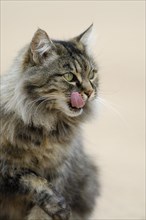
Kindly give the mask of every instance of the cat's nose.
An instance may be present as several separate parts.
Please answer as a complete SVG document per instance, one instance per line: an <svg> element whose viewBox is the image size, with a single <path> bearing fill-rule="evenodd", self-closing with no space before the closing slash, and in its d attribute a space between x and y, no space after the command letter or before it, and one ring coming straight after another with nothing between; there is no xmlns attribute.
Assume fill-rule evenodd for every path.
<svg viewBox="0 0 146 220"><path fill-rule="evenodd" d="M90 89L83 92L87 95L88 99L92 94L93 92L93 89Z"/></svg>
<svg viewBox="0 0 146 220"><path fill-rule="evenodd" d="M82 90L85 95L89 98L91 97L89 96L91 96L93 92L93 88L91 84L88 80L84 80L82 84Z"/></svg>

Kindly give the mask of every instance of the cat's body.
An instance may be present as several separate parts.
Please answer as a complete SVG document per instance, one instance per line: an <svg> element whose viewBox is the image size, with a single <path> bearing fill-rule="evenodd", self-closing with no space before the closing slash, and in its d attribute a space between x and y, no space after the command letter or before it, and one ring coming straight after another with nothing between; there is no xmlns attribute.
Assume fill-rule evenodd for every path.
<svg viewBox="0 0 146 220"><path fill-rule="evenodd" d="M90 29L78 37L68 42L58 41L51 41L45 32L39 29L35 34L31 44L23 49L16 60L9 74L2 77L1 94L1 103L0 116L1 120L0 170L0 220L33 220L64 219L87 220L92 211L95 203L96 196L98 193L97 172L96 168L85 154L83 148L80 127L80 123L84 121L88 114L91 114L92 105L92 101L88 101L92 95L95 97L97 89L97 76L93 75L93 69L95 69L95 64L87 54L83 41ZM89 81L89 73L93 76ZM92 74L90 73L92 67Z"/></svg>

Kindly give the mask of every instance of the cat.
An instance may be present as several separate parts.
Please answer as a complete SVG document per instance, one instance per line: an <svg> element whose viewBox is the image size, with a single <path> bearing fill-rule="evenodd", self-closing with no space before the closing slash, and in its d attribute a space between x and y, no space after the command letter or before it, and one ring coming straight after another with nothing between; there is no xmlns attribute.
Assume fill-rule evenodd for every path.
<svg viewBox="0 0 146 220"><path fill-rule="evenodd" d="M56 220L88 220L94 208L96 198L99 194L100 190L98 178L98 169L84 151L81 127L82 123L87 120L88 116L92 116L94 105L94 101L98 94L98 66L91 54L89 40L92 30L92 25L81 34L67 41L56 40L50 39L46 32L39 28L35 33L30 43L21 50L15 60L9 72L1 77L0 118L1 122L0 141L0 220L47 220L51 219Z"/></svg>

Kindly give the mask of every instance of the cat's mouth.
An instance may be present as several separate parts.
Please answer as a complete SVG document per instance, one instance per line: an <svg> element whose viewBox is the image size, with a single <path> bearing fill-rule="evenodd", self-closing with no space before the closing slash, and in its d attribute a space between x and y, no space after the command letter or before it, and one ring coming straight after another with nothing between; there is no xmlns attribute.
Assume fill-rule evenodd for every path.
<svg viewBox="0 0 146 220"><path fill-rule="evenodd" d="M72 92L71 95L70 100L68 104L69 110L75 113L81 113L83 110L84 105L85 107L85 102L83 98L80 93L76 92Z"/></svg>
<svg viewBox="0 0 146 220"><path fill-rule="evenodd" d="M72 92L71 94L70 103L70 107L76 110L83 108L85 104L85 101L82 96L79 92Z"/></svg>
<svg viewBox="0 0 146 220"><path fill-rule="evenodd" d="M72 117L76 117L82 114L83 113L83 109L86 103L86 101L82 95L80 93L76 92L72 92L70 96L69 96L70 98L66 100L68 102L60 102L59 105L61 108L63 112L64 113L69 116Z"/></svg>
<svg viewBox="0 0 146 220"><path fill-rule="evenodd" d="M83 110L83 107L81 108L82 107L78 108L80 107L76 108L78 107L73 107L71 104L71 102L67 102L66 105L61 106L64 108L62 108L64 113L69 116L72 117L77 117L82 114Z"/></svg>
<svg viewBox="0 0 146 220"><path fill-rule="evenodd" d="M66 115L67 114L72 117L76 117L82 114L83 110L83 108L72 107L71 103L69 103L67 104L68 108L68 111L66 111Z"/></svg>
<svg viewBox="0 0 146 220"><path fill-rule="evenodd" d="M75 112L79 112L84 109L82 108L84 107L80 108L82 107L78 108L80 107L76 108L78 107L74 107L70 104L72 103L68 103L68 106L71 111Z"/></svg>

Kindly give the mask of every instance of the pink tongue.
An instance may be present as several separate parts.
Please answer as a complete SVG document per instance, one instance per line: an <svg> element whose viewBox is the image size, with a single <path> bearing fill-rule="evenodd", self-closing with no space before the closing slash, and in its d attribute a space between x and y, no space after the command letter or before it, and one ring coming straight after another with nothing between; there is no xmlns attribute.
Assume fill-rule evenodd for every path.
<svg viewBox="0 0 146 220"><path fill-rule="evenodd" d="M81 96L78 92L72 92L71 97L71 105L72 107L81 108L85 105L85 103Z"/></svg>

